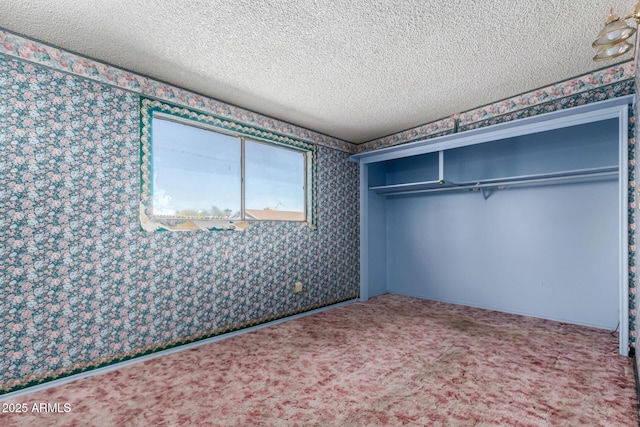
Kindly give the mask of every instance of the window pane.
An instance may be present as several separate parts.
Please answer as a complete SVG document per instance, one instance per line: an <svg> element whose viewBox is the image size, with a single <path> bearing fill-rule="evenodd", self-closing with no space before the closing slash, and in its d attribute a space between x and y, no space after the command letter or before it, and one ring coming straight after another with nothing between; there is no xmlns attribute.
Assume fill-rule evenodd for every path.
<svg viewBox="0 0 640 427"><path fill-rule="evenodd" d="M200 128L154 117L152 122L153 206L154 215L184 216L228 218L240 218L241 199L240 139Z"/></svg>
<svg viewBox="0 0 640 427"><path fill-rule="evenodd" d="M305 221L305 180L304 173L305 167L304 154L301 152L251 141L245 141L245 211L247 219L278 220L286 220Z"/></svg>

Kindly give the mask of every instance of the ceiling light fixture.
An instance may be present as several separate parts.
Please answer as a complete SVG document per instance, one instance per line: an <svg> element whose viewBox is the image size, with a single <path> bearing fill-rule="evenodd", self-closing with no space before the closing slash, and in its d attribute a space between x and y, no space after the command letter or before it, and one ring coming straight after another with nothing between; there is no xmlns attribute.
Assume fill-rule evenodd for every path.
<svg viewBox="0 0 640 427"><path fill-rule="evenodd" d="M606 20L603 28L598 34L595 41L592 43L592 47L596 49L596 54L593 58L594 61L600 61L615 58L629 51L634 45L627 40L637 32L637 29L628 25L625 21L632 18L636 21L636 25L640 25L640 0L636 5L633 13L622 18L615 14L611 8L609 17Z"/></svg>

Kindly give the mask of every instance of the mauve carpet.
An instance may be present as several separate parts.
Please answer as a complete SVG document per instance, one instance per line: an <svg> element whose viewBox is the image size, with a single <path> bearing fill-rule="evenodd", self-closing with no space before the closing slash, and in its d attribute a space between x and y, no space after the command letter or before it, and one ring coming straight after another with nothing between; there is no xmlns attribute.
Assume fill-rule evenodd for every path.
<svg viewBox="0 0 640 427"><path fill-rule="evenodd" d="M301 318L187 351L177 353L4 402L9 403L69 403L69 413L0 414L0 426L10 426L436 426L638 426L637 400L631 359L617 355L617 338L607 331L496 312L387 294L373 299Z"/></svg>

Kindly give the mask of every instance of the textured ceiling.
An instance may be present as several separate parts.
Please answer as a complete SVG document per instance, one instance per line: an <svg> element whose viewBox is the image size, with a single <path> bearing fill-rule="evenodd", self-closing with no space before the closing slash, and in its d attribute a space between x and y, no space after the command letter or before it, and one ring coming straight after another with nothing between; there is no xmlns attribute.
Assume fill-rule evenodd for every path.
<svg viewBox="0 0 640 427"><path fill-rule="evenodd" d="M591 42L603 24L611 6L621 15L631 13L636 1L575 0L571 1L528 0L524 1L453 0L449 1L317 0L225 1L79 0L0 0L0 27L266 115L358 144L412 127L629 59L632 53L611 62L593 63Z"/></svg>

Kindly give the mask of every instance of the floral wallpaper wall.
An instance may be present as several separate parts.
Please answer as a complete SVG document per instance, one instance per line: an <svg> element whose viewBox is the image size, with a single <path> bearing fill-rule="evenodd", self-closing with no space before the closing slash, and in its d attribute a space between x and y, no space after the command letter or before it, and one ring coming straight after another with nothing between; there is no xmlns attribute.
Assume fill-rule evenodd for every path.
<svg viewBox="0 0 640 427"><path fill-rule="evenodd" d="M359 291L358 204L358 165L348 162L348 153L319 145L317 161L318 203L317 230L294 223L255 223L242 233L218 232L151 233L139 230L139 95L133 92L0 54L0 264L0 393L228 331L356 297ZM305 291L293 293L293 282L303 281Z"/></svg>

